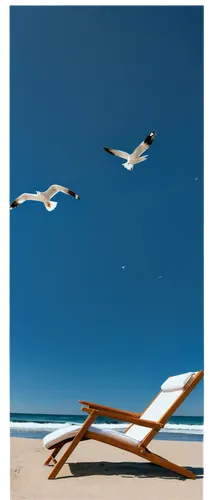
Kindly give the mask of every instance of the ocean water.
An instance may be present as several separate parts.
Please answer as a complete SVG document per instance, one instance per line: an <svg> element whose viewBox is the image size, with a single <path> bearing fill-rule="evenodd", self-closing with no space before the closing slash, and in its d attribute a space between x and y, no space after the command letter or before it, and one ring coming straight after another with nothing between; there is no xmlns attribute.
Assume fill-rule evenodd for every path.
<svg viewBox="0 0 214 500"><path fill-rule="evenodd" d="M69 425L82 425L82 424L88 416L82 415L61 415L39 414L32 414L10 413L10 433L11 437L16 437L37 438L42 439L47 434L59 428L64 428ZM203 417L179 416L173 416L166 425L165 428L160 431L155 439L185 441L203 441ZM129 424L120 421L99 417L93 425L98 427L120 431L124 431Z"/></svg>

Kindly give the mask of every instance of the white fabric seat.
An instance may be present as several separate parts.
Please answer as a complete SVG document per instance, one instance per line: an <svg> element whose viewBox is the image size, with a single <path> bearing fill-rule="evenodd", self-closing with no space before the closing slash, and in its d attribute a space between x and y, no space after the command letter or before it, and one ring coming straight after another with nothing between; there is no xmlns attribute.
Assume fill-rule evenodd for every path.
<svg viewBox="0 0 214 500"><path fill-rule="evenodd" d="M43 439L43 446L47 449L61 442L61 441L74 438L78 431L80 430L81 426L73 425L61 428L47 435ZM90 426L89 431L105 436L114 437L119 441L128 443L132 444L136 446L138 445L139 441L121 432L105 429L99 428L95 426Z"/></svg>
<svg viewBox="0 0 214 500"><path fill-rule="evenodd" d="M190 372L188 373L168 378L162 385L161 388L162 389L158 395L153 401L150 405L141 416L140 418L158 422L173 404L182 393L184 389L187 384L192 378L195 372ZM139 441L143 440L151 430L151 429L145 427L141 427L133 424L127 432L126 435Z"/></svg>
<svg viewBox="0 0 214 500"><path fill-rule="evenodd" d="M157 397L152 401L150 405L140 417L140 419L145 419L158 423L168 410L176 401L181 395L185 388L192 378L197 372L189 372L187 373L168 378L161 386L161 390ZM123 433L116 431L99 428L95 426L91 426L89 430L98 434L102 434L104 436L109 436L114 437L118 440L135 445L144 440L145 437L151 432L151 428L141 426L134 424L132 424L125 433ZM44 437L43 442L44 447L48 449L64 440L73 438L82 426L73 425L62 429L59 429Z"/></svg>

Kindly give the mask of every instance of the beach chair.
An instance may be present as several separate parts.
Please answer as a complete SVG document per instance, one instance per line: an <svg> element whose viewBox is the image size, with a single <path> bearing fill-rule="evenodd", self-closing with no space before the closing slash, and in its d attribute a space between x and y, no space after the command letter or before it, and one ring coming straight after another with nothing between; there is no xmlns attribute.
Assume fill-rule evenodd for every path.
<svg viewBox="0 0 214 500"><path fill-rule="evenodd" d="M54 466L49 476L49 479L54 479L68 458L81 440L90 439L102 442L115 447L125 450L143 458L155 464L186 477L192 479L196 478L195 474L191 471L181 466L177 465L162 457L150 451L147 447L150 442L165 425L169 419L198 383L203 378L203 371L192 372L170 377L162 384L160 392L156 396L142 414L125 411L84 401L79 402L84 405L81 409L85 412L89 414L82 426L69 426L63 429L59 429L51 433L44 437L43 442L44 447L49 450L53 450L45 463L46 466L53 460ZM92 425L99 416L107 417L130 423L124 432L102 429ZM57 462L56 456L65 444L69 445Z"/></svg>

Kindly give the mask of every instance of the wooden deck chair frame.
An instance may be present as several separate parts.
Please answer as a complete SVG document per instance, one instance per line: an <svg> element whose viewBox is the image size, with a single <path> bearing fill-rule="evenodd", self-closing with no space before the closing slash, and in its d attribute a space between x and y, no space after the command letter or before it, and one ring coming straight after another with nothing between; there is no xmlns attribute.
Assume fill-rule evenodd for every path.
<svg viewBox="0 0 214 500"><path fill-rule="evenodd" d="M194 473L183 467L173 463L148 450L147 446L158 432L162 429L168 420L191 392L202 378L204 374L202 370L194 375L184 388L182 393L168 409L157 422L142 419L142 416L153 402L159 395L161 390L142 414L124 411L84 401L78 401L84 405L81 410L90 414L89 415L77 434L73 438L62 441L56 445L49 448L54 450L43 465L48 465L52 460L55 464L50 474L48 479L54 479L57 475L65 463L80 441L86 439L93 439L121 449L125 450L143 458L153 463L190 479L195 479L196 477ZM150 432L136 445L129 443L121 442L117 437L102 435L88 430L98 416L102 416L116 419L132 424L127 428L125 432L133 425L138 425L150 428ZM70 443L58 462L55 457L66 443Z"/></svg>

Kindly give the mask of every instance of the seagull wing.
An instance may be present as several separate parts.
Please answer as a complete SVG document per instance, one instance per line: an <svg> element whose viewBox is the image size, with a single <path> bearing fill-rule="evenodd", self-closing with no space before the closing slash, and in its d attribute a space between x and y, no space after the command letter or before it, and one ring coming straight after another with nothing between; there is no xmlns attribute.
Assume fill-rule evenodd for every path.
<svg viewBox="0 0 214 500"><path fill-rule="evenodd" d="M58 185L51 185L48 190L44 192L44 195L50 199L56 194L59 192L61 192L65 194L67 194L76 198L76 199L80 199L79 195L76 194L76 193L69 189L65 187Z"/></svg>
<svg viewBox="0 0 214 500"><path fill-rule="evenodd" d="M148 149L149 147L145 142L144 140L134 151L133 154L137 157L138 157Z"/></svg>
<svg viewBox="0 0 214 500"><path fill-rule="evenodd" d="M45 196L49 199L50 199L54 196L61 190L61 186L57 185L51 185L44 193Z"/></svg>
<svg viewBox="0 0 214 500"><path fill-rule="evenodd" d="M148 149L151 145L155 137L155 133L151 133L151 134L147 136L145 140L134 150L133 155L138 157Z"/></svg>
<svg viewBox="0 0 214 500"><path fill-rule="evenodd" d="M18 197L11 203L10 208L10 209L14 209L15 208L19 205L26 201L38 201L43 202L43 198L42 196L38 194L24 193Z"/></svg>
<svg viewBox="0 0 214 500"><path fill-rule="evenodd" d="M118 150L113 149L105 147L104 146L104 150L113 155L116 156L120 157L124 159L128 160L129 154L125 152Z"/></svg>

